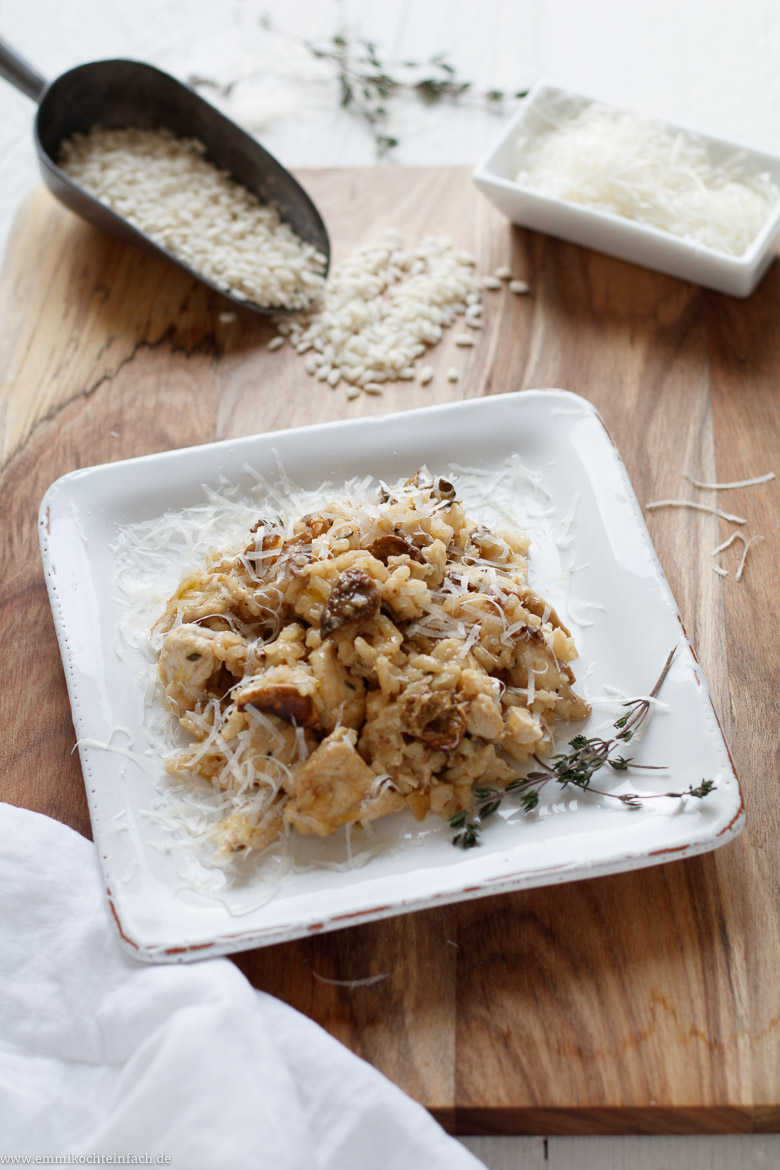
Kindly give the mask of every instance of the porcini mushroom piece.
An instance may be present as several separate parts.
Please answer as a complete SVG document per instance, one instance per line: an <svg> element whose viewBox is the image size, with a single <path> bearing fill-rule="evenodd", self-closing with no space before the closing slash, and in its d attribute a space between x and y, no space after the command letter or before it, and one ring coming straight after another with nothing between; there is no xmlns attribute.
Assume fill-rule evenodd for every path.
<svg viewBox="0 0 780 1170"><path fill-rule="evenodd" d="M292 683L276 682L261 679L246 686L236 693L234 700L236 708L241 710L250 705L261 711L270 712L287 722L305 728L314 726L318 720L318 714L312 694L303 692Z"/></svg>
<svg viewBox="0 0 780 1170"><path fill-rule="evenodd" d="M423 691L404 695L401 701L403 725L408 732L437 750L452 751L457 747L466 729L466 718L450 692L440 691Z"/></svg>
<svg viewBox="0 0 780 1170"><path fill-rule="evenodd" d="M336 580L323 610L320 622L320 631L323 637L351 625L370 622L380 610L380 594L376 583L368 575L358 568L350 568L341 573Z"/></svg>
<svg viewBox="0 0 780 1170"><path fill-rule="evenodd" d="M367 551L376 558L386 564L389 557L394 556L408 555L411 559L419 563L424 563L424 557L416 545L397 534L390 533L377 536L367 547Z"/></svg>

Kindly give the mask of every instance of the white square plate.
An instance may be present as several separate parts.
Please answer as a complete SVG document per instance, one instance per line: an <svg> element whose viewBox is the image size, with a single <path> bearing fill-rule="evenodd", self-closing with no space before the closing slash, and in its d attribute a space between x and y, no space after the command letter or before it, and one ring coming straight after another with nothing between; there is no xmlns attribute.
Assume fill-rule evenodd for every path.
<svg viewBox="0 0 780 1170"><path fill-rule="evenodd" d="M58 480L46 494L39 513L42 556L73 711L93 827L110 901L124 943L136 957L157 961L185 959L246 949L459 900L649 866L716 848L735 836L744 821L741 793L703 676L688 643L622 462L595 408L574 394L554 390L528 391L366 420L342 422L227 441L76 471ZM154 817L163 793L170 790L149 724L148 657L117 635L129 620L117 534L167 513L202 508L208 492L229 482L259 505L257 473L279 484L281 466L292 481L312 490L328 479L336 488L357 475L393 482L423 465L460 483L468 515L495 519L488 497L510 523L532 536L530 582L553 603L573 632L581 655L575 666L579 690L595 702L584 734L603 733L622 711L613 698L648 694L671 647L680 643L655 713L635 754L645 763L666 765L667 772L599 773L601 789L661 794L712 779L717 787L705 800L652 798L636 812L609 798L546 786L538 812L529 816L508 798L483 833L481 845L466 852L452 847L450 826L431 815L419 826L404 812L375 824L386 848L359 869L328 868L341 845L307 838L305 859L270 890L257 878L222 887L223 873L202 867L185 840ZM183 567L176 552L158 570L161 603L173 591ZM458 472L458 466L479 470L477 479Z"/></svg>
<svg viewBox="0 0 780 1170"><path fill-rule="evenodd" d="M515 223L633 263L736 296L750 296L775 257L774 243L780 230L780 200L775 204L758 234L742 255L734 256L615 214L545 195L517 181L521 137L526 140L548 129L552 119L575 113L594 100L577 93L541 83L535 86L472 175L476 186ZM767 173L780 189L780 158L755 151L709 136L694 134L695 138L706 146L709 157L717 163L739 156L752 171Z"/></svg>

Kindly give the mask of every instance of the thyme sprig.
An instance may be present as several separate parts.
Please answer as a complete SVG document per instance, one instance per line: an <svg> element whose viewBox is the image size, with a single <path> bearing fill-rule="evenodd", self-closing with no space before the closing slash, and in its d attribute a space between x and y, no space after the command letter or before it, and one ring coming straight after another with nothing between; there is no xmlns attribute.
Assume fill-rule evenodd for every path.
<svg viewBox="0 0 780 1170"><path fill-rule="evenodd" d="M541 770L528 773L511 781L505 788L474 786L475 799L469 808L455 814L448 820L455 832L452 839L454 845L466 849L478 845L482 826L499 808L505 797L511 794L518 795L523 812L530 813L538 806L540 789L551 780L563 787L572 786L614 799L631 809L640 808L643 801L664 797L682 798L688 796L702 799L715 789L713 780L705 780L680 792L669 792L656 794L614 793L592 786L592 777L606 765L616 772L625 772L630 768L662 771L662 766L640 764L617 752L637 734L649 715L652 705L670 669L676 650L676 645L669 655L649 696L628 701L622 705L627 709L613 724L616 734L608 739L575 735L569 742L570 752L553 755L548 761L533 757Z"/></svg>
<svg viewBox="0 0 780 1170"><path fill-rule="evenodd" d="M332 67L338 84L340 105L357 115L372 132L378 158L386 157L399 143L398 138L388 132L389 106L394 99L403 96L412 96L429 105L448 99L456 101L468 96L494 107L500 107L505 100L519 99L526 96L527 90L510 92L493 87L480 93L472 82L459 76L456 69L442 52L421 60L382 61L377 43L360 37L352 37L345 31L339 31L328 40L319 44L283 31L265 15L259 20L263 28L302 46L316 59Z"/></svg>

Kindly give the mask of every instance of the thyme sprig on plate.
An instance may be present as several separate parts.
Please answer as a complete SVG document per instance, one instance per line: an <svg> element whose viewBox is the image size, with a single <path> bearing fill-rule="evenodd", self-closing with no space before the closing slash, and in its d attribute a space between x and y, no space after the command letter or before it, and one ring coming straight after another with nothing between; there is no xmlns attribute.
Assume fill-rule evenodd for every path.
<svg viewBox="0 0 780 1170"><path fill-rule="evenodd" d="M628 701L623 704L627 711L614 722L616 734L608 739L575 735L569 742L570 751L552 756L547 762L533 756L541 769L512 780L505 788L475 786L472 806L451 816L449 822L455 832L451 843L464 849L478 845L482 826L499 808L506 796L513 794L517 796L524 812L529 813L538 806L540 789L551 780L563 787L572 786L617 800L630 809L640 808L643 801L663 797L681 798L688 796L703 799L716 787L712 780L705 780L680 792L668 792L660 794L613 793L593 786L591 782L593 775L607 765L616 772L626 772L630 767L651 770L662 770L661 766L637 764L631 758L617 753L637 734L649 715L653 700L659 692L671 666L677 646L669 654L658 679L648 697Z"/></svg>

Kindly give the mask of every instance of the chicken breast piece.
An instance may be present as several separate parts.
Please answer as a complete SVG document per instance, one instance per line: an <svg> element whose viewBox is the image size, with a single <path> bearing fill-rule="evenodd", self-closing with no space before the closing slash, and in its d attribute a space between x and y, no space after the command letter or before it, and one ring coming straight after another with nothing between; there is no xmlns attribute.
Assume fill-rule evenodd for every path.
<svg viewBox="0 0 780 1170"><path fill-rule="evenodd" d="M377 776L355 750L356 731L341 726L327 736L310 756L293 770L288 789L292 795L284 811L285 818L300 834L329 836L344 824L374 819L401 808L404 802L400 794L388 788L377 794Z"/></svg>
<svg viewBox="0 0 780 1170"><path fill-rule="evenodd" d="M179 714L194 708L208 688L208 684L224 664L230 674L239 678L243 676L246 663L248 646L244 638L230 631L215 631L193 625L177 626L165 636L158 664L159 675L169 702Z"/></svg>
<svg viewBox="0 0 780 1170"><path fill-rule="evenodd" d="M249 849L260 851L264 849L278 837L283 828L283 821L281 813L281 803L273 806L260 820L245 812L240 811L232 813L220 823L217 835L219 844L218 851L220 855L239 852Z"/></svg>

